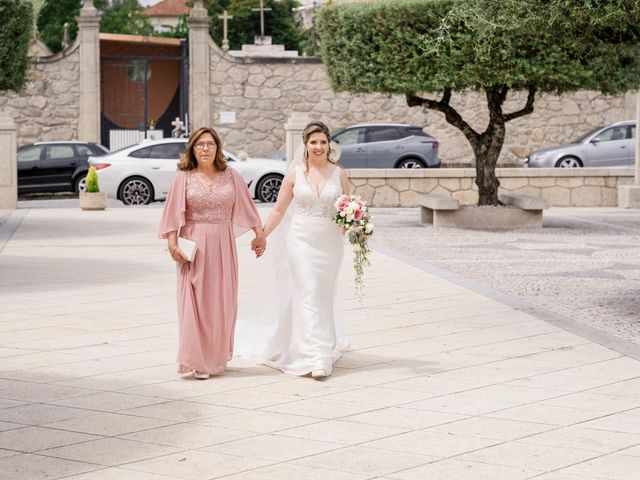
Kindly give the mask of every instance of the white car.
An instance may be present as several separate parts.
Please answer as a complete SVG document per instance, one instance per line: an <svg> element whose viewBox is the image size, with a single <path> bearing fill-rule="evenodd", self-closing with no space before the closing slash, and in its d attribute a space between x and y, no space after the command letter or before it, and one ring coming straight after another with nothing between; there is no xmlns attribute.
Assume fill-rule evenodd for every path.
<svg viewBox="0 0 640 480"><path fill-rule="evenodd" d="M108 197L118 199L127 205L142 205L165 198L171 183L176 173L176 165L187 144L187 138L170 138L161 140L145 141L140 144L128 147L97 158L89 158L89 162L96 167L100 190L106 192ZM235 169L244 179L253 197L263 202L275 202L283 178L286 173L286 162L281 160L254 158L241 159L227 150L223 150L229 166Z"/></svg>

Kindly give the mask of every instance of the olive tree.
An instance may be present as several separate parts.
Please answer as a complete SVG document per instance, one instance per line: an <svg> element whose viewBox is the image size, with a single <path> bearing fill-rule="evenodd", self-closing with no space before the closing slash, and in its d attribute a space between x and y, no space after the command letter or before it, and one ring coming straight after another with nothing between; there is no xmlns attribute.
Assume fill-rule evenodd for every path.
<svg viewBox="0 0 640 480"><path fill-rule="evenodd" d="M28 53L29 41L32 33L33 15L32 6L30 2L23 0L0 0L0 16L3 20L0 24L0 91L10 90L19 91L24 87L29 64Z"/></svg>
<svg viewBox="0 0 640 480"><path fill-rule="evenodd" d="M322 8L317 22L322 59L334 90L356 93L378 92L405 95L409 106L419 106L441 112L449 123L460 130L469 142L474 153L480 205L499 205L498 190L500 184L495 174L495 167L504 142L507 122L534 112L536 93L560 94L585 89L610 94L620 93L640 86L640 3L635 0L386 0L364 4L335 5ZM476 91L484 93L489 122L483 132L475 130L451 104L452 94L465 91ZM526 91L526 99L515 111L505 111L504 104L510 91Z"/></svg>

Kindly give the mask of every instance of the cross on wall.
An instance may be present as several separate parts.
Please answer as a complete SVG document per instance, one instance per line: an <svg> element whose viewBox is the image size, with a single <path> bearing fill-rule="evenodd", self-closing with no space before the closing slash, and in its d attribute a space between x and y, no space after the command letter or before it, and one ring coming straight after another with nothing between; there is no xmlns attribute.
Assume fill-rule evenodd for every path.
<svg viewBox="0 0 640 480"><path fill-rule="evenodd" d="M259 39L260 37L260 44L263 44L265 36L264 31L264 12L266 11L270 11L273 9L269 8L265 8L264 5L264 0L260 0L260 7L256 9L256 8L252 9L252 11L259 11L260 13L260 21L261 33Z"/></svg>
<svg viewBox="0 0 640 480"><path fill-rule="evenodd" d="M222 48L225 52L229 50L228 34L228 20L235 18L229 14L228 16L227 10L224 10L222 15L218 15L219 19L223 20L223 35Z"/></svg>

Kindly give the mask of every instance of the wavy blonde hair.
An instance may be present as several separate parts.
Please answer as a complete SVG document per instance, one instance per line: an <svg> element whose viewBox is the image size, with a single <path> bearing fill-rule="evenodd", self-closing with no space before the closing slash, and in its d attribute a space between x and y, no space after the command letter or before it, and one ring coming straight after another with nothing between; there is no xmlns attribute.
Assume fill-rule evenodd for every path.
<svg viewBox="0 0 640 480"><path fill-rule="evenodd" d="M178 170L187 171L197 168L198 163L195 154L195 145L203 134L208 133L213 137L217 147L215 158L213 164L217 171L224 171L227 167L227 162L224 156L221 141L219 135L213 128L207 127L201 127L191 134L185 151L181 156L181 158L177 165Z"/></svg>

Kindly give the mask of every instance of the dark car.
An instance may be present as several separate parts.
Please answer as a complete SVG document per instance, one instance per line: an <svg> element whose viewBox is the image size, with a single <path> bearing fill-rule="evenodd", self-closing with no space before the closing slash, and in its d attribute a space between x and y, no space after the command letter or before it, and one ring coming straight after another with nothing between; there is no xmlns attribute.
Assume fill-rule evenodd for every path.
<svg viewBox="0 0 640 480"><path fill-rule="evenodd" d="M31 193L74 192L84 191L87 173L89 166L87 160L89 156L99 156L109 153L107 149L101 145L87 142L71 141L56 141L52 142L40 142L19 147L17 154L18 182L18 194Z"/></svg>
<svg viewBox="0 0 640 480"><path fill-rule="evenodd" d="M419 127L402 124L358 124L341 129L332 134L332 140L340 145L341 150L340 165L346 168L413 168L440 167L440 161L438 157L438 141Z"/></svg>

